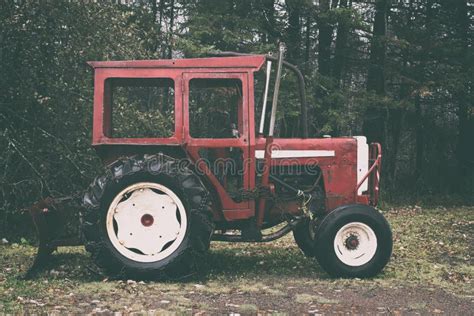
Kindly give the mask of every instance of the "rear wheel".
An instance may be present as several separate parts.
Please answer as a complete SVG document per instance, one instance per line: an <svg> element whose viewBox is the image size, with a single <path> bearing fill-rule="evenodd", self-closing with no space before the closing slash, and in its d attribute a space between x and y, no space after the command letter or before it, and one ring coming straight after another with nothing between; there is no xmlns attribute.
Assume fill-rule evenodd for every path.
<svg viewBox="0 0 474 316"><path fill-rule="evenodd" d="M116 250L128 259L140 262L152 262L164 259L174 252L183 242L187 228L187 215L183 203L175 193L167 187L161 184L152 182L139 182L124 188L114 199L108 209L106 217L106 227L108 238Z"/></svg>
<svg viewBox="0 0 474 316"><path fill-rule="evenodd" d="M392 251L392 234L389 224L380 212L373 208L365 205L348 205L336 209L323 218L315 237L315 252L316 258L323 269L331 275L337 277L370 277L375 275L381 271L388 262Z"/></svg>
<svg viewBox="0 0 474 316"><path fill-rule="evenodd" d="M99 177L93 182L84 198L86 209L83 215L83 232L86 248L91 254L96 264L110 275L117 277L159 279L179 278L192 273L197 259L208 249L213 227L207 200L207 192L201 182L193 172L174 159L163 155L136 157L118 161L111 166L108 176Z"/></svg>

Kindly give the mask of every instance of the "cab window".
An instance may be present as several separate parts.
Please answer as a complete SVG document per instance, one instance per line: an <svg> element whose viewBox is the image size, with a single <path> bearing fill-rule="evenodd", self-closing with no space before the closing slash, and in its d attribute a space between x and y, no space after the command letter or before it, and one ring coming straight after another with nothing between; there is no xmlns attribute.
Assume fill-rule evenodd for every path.
<svg viewBox="0 0 474 316"><path fill-rule="evenodd" d="M174 135L175 118L174 111L174 80L167 78L136 78L130 79L116 78L112 78L107 80L106 84L110 92L111 118L111 136L115 138L167 138Z"/></svg>
<svg viewBox="0 0 474 316"><path fill-rule="evenodd" d="M240 80L236 79L191 79L189 83L189 107L190 135L194 138L232 138L239 137L242 132L242 123L240 118L242 109L242 84Z"/></svg>

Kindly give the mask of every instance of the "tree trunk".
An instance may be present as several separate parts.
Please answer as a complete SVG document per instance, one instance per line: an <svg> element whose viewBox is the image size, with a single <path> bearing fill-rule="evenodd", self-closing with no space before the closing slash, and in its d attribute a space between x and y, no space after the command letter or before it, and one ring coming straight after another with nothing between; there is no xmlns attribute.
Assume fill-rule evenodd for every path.
<svg viewBox="0 0 474 316"><path fill-rule="evenodd" d="M285 0L286 5L288 14L288 24L286 44L287 44L287 60L292 63L298 65L300 64L301 48L302 37L301 36L301 25L300 18L302 5L301 1L289 0Z"/></svg>
<svg viewBox="0 0 474 316"><path fill-rule="evenodd" d="M286 58L289 62L299 66L301 65L302 47L302 31L301 14L304 9L304 2L300 0L286 0L285 2L288 14L288 27L286 31L286 36L287 54ZM293 137L299 134L299 118L289 117L283 121L282 132L283 130L286 137Z"/></svg>
<svg viewBox="0 0 474 316"><path fill-rule="evenodd" d="M344 58L346 53L346 49L349 31L349 27L347 22L343 18L338 24L336 39L335 55L334 59L334 63L333 76L335 80L338 87L340 87L341 83L342 76L342 72L344 65ZM347 8L347 0L341 0L340 5L341 8Z"/></svg>
<svg viewBox="0 0 474 316"><path fill-rule="evenodd" d="M388 0L377 0L375 6L375 12L373 34L371 45L370 59L369 66L367 88L368 91L374 91L381 96L385 93L385 83L384 66L386 50L385 38L386 34L386 19L388 8Z"/></svg>
<svg viewBox="0 0 474 316"><path fill-rule="evenodd" d="M311 22L312 24L311 18L311 14L308 13L306 17L306 21L305 26L306 30L305 31L305 59L304 57L305 63L305 69L306 74L310 74L310 61L311 41Z"/></svg>
<svg viewBox="0 0 474 316"><path fill-rule="evenodd" d="M155 24L158 23L158 3L156 3L160 0L150 0L151 7L153 18L153 20ZM151 46L152 53L155 53L157 50L159 45L160 39L161 38L157 37L154 42Z"/></svg>
<svg viewBox="0 0 474 316"><path fill-rule="evenodd" d="M386 20L387 12L389 8L388 4L388 0L377 0L375 7L375 12L373 34L371 45L369 68L368 72L367 91L372 91L381 96L385 95L385 86L384 65L386 50L385 40L386 32ZM385 132L386 110L380 106L374 106L376 107L369 108L365 116L363 127L363 132L367 137L369 142L378 142L383 144L385 139Z"/></svg>
<svg viewBox="0 0 474 316"><path fill-rule="evenodd" d="M164 39L164 37L161 31L162 30L164 11L164 0L160 0L159 5L159 18L158 22L159 28L159 33L160 39ZM160 49L160 57L163 58L164 58L164 46L161 42ZM159 44L157 42L157 48Z"/></svg>
<svg viewBox="0 0 474 316"><path fill-rule="evenodd" d="M391 142L390 149L388 157L387 168L386 167L388 177L388 181L393 190L395 189L397 184L397 168L398 156L400 144L400 140L402 133L402 129L404 118L406 114L406 108L399 106L397 108L390 110L390 114L388 122L390 129ZM410 98L409 93L410 86L409 85L405 78L402 78L400 85L399 96L399 100L403 102L409 98ZM408 67L408 64L406 58L402 52L402 68Z"/></svg>
<svg viewBox="0 0 474 316"><path fill-rule="evenodd" d="M474 112L471 103L472 98L469 97L472 93L469 75L471 73L472 63L469 62L469 30L470 24L467 0L456 0L457 32L462 46L460 50L459 60L463 66L462 72L464 76L462 76L464 81L463 88L458 90L457 97L459 103L458 114L459 119L458 128L458 140L456 153L458 164L459 179L462 180L457 183L459 193L463 193L467 192L466 188L473 188L474 184L474 147L473 143L474 129Z"/></svg>
<svg viewBox="0 0 474 316"><path fill-rule="evenodd" d="M173 37L173 33L175 16L175 0L171 0L170 5L170 21L169 28L168 47L168 52L167 57L168 59L172 59L173 47L173 41L174 41Z"/></svg>
<svg viewBox="0 0 474 316"><path fill-rule="evenodd" d="M426 66L429 61L429 49L431 33L430 31L433 27L433 10L432 8L434 0L428 0L426 6L426 22L425 22L427 38L422 43L422 54L420 54L420 64L415 76L418 82L418 87L415 98L415 120L416 128L415 126L416 152L414 176L414 184L423 176L425 149L425 142L424 131L425 125L423 113L421 106L421 96L422 92L421 90L425 88L427 79L427 71Z"/></svg>
<svg viewBox="0 0 474 316"><path fill-rule="evenodd" d="M424 140L423 115L421 107L421 98L418 93L415 97L415 120L416 124L415 133L415 149L416 155L415 159L414 182L413 182L416 186L416 183L420 178L423 173L424 151Z"/></svg>
<svg viewBox="0 0 474 316"><path fill-rule="evenodd" d="M330 25L328 20L329 20L328 14L330 9L329 0L320 0L319 10L318 31L319 29L318 64L318 71L321 75L328 76L330 75L331 67L330 63L331 59L331 49L332 35L333 29Z"/></svg>
<svg viewBox="0 0 474 316"><path fill-rule="evenodd" d="M390 117L391 123L390 121L392 139L391 150L389 158L388 168L389 180L393 188L396 182L396 176L398 155L400 144L400 139L405 111L400 108L398 108L391 111Z"/></svg>
<svg viewBox="0 0 474 316"><path fill-rule="evenodd" d="M276 24L275 15L274 0L262 0L256 3L260 7L263 14L262 29L265 30L266 39L265 43L275 43L278 37L278 33L276 30Z"/></svg>
<svg viewBox="0 0 474 316"><path fill-rule="evenodd" d="M156 23L157 21L157 15L158 9L157 4L157 0L150 0L150 1L152 8L153 21Z"/></svg>

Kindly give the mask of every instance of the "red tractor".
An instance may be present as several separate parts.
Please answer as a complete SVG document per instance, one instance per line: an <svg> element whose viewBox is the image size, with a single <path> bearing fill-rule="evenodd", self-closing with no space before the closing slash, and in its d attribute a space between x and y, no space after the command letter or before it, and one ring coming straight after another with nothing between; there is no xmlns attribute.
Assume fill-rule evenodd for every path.
<svg viewBox="0 0 474 316"><path fill-rule="evenodd" d="M233 242L268 242L293 232L295 241L306 256L315 257L324 270L333 276L354 277L368 277L377 274L388 262L392 249L392 235L389 225L381 213L374 208L378 200L381 153L380 144L367 144L365 137L307 138L306 107L303 76L296 67L283 60L283 47L277 56L223 53L218 57L190 59L89 62L95 73L93 125L93 146L107 167L105 173L94 180L83 199L82 228L83 243L97 265L109 274L124 277L163 279L178 277L189 274L197 258L207 251L211 240ZM285 68L297 76L301 105L301 138L274 138L281 77ZM255 77L260 70L264 81L261 110L257 112L254 100ZM272 103L268 101L272 64L276 65Z"/></svg>

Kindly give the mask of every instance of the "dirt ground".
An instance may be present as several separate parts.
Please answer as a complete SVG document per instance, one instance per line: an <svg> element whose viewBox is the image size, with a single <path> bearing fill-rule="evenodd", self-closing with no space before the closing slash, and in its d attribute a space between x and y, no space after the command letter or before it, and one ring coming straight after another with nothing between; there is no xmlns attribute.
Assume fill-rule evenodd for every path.
<svg viewBox="0 0 474 316"><path fill-rule="evenodd" d="M62 248L54 257L46 271L33 280L25 281L20 278L32 261L36 249L25 242L0 245L0 313L44 313L53 314L76 313L110 314L115 313L161 314L166 312L184 314L238 314L245 315L268 314L328 314L332 313L383 314L441 314L474 315L474 289L472 282L474 276L473 253L474 207L425 209L416 206L387 209L385 214L391 223L394 235L394 252L391 261L381 274L372 279L362 280L332 279L324 273L315 261L304 257L294 243L291 235L275 242L264 244L239 244L213 243L203 269L186 281L176 282L138 282L131 280L109 280L95 273L90 258L81 247Z"/></svg>

